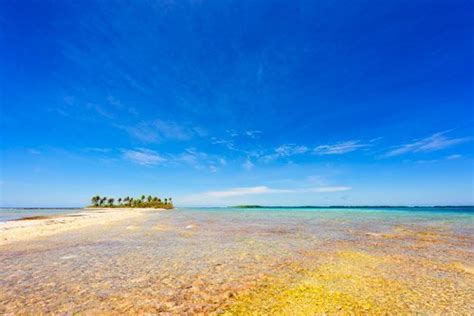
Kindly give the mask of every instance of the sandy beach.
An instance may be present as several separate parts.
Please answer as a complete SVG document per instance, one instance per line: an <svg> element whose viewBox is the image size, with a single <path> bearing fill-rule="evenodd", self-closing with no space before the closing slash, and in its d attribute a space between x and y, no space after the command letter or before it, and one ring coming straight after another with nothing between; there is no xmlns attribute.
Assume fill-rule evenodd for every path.
<svg viewBox="0 0 474 316"><path fill-rule="evenodd" d="M165 211L164 209L142 208L85 208L82 212L68 214L36 217L28 217L21 219L4 222L0 222L0 245L10 244L19 241L23 241L36 239L46 237L65 232L93 226L106 226L118 222L142 216L146 213L152 211Z"/></svg>

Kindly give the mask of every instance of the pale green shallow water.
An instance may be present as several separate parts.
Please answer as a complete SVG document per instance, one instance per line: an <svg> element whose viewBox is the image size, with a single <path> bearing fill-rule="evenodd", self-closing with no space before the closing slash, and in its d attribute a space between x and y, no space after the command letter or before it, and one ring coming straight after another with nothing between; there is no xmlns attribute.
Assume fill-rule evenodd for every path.
<svg viewBox="0 0 474 316"><path fill-rule="evenodd" d="M436 311L448 313L466 314L473 310L473 280L472 275L474 223L474 215L470 209L275 209L224 209L200 208L196 209L179 209L169 212L148 213L143 217L102 227L91 227L33 241L0 246L0 313L67 312L160 313L209 313L228 310L234 313L287 314L280 307L270 306L265 312L248 310L242 293L255 292L252 297L261 301L247 303L256 306L266 304L260 287L270 278L296 284L322 267L359 267L351 273L379 275L378 279L403 284L408 294L393 293L398 299L394 302L383 301L389 309L408 312L432 313ZM358 300L381 301L393 294L375 295L375 282L366 277L358 279L356 288L321 277L326 289L352 295ZM353 313L358 311L353 306L337 306L342 312ZM338 259L345 258L355 254L354 265ZM331 301L324 302L321 309L331 312ZM373 267L374 258L385 263ZM379 313L376 308L367 313Z"/></svg>
<svg viewBox="0 0 474 316"><path fill-rule="evenodd" d="M58 208L50 209L46 208L42 209L13 208L0 208L0 222L9 221L32 216L46 216L66 214L75 213L83 210L84 209L64 208Z"/></svg>

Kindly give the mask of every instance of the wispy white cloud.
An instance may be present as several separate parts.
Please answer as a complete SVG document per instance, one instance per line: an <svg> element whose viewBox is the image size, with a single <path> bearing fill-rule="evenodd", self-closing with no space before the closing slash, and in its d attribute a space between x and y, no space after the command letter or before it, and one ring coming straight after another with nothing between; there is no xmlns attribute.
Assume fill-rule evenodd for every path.
<svg viewBox="0 0 474 316"><path fill-rule="evenodd" d="M183 126L171 121L156 120L151 124L156 130L159 135L164 138L168 139L185 140L191 138L192 132L188 130Z"/></svg>
<svg viewBox="0 0 474 316"><path fill-rule="evenodd" d="M170 159L176 162L180 162L191 166L199 170L206 169L214 173L219 170L218 166L223 166L226 162L224 159L217 156L208 154L204 152L199 151L194 148L187 148L183 153L178 155L175 155Z"/></svg>
<svg viewBox="0 0 474 316"><path fill-rule="evenodd" d="M255 130L248 130L244 132L245 135L249 137L254 139L259 138L262 132L263 131Z"/></svg>
<svg viewBox="0 0 474 316"><path fill-rule="evenodd" d="M215 136L211 137L211 143L214 145L221 145L225 147L229 150L242 153L248 155L253 156L254 150L239 148L237 148L241 146L236 146L236 144L240 144L243 142L242 139L249 138L254 139L258 139L262 133L262 131L256 130L247 130L242 132L238 132L232 129L226 131L227 136L221 137L217 137Z"/></svg>
<svg viewBox="0 0 474 316"><path fill-rule="evenodd" d="M132 137L140 141L145 142L156 142L158 139L158 135L156 131L147 124L142 123L135 126L134 126L117 125L117 127L125 131Z"/></svg>
<svg viewBox="0 0 474 316"><path fill-rule="evenodd" d="M426 160L416 160L415 162L418 164L425 164L436 163L445 161L449 161L456 160L462 158L462 155L456 154L455 154L444 157L445 158Z"/></svg>
<svg viewBox="0 0 474 316"><path fill-rule="evenodd" d="M290 144L286 144L278 147L274 149L272 153L261 156L261 160L265 162L269 162L273 160L284 157L289 157L295 155L303 154L309 152L309 148L305 146Z"/></svg>
<svg viewBox="0 0 474 316"><path fill-rule="evenodd" d="M200 136L205 134L204 130L198 127L190 127L185 125L181 125L172 121L166 121L157 119L157 120L146 122L142 122L133 126L127 125L117 125L115 126L125 131L132 137L144 142L156 142L164 140L176 140L181 141L188 140L196 135Z"/></svg>
<svg viewBox="0 0 474 316"><path fill-rule="evenodd" d="M122 70L118 71L122 74L122 79L126 82L133 88L138 90L146 94L150 94L150 89L149 89L143 85L142 84L139 80L135 79L130 73L126 73Z"/></svg>
<svg viewBox="0 0 474 316"><path fill-rule="evenodd" d="M327 186L325 187L319 187L307 189L308 192L318 192L322 193L339 192L347 191L352 190L352 187L346 186Z"/></svg>
<svg viewBox="0 0 474 316"><path fill-rule="evenodd" d="M309 148L305 146L287 145L283 145L275 149L275 151L278 155L283 156L289 156L298 154L302 154L308 152Z"/></svg>
<svg viewBox="0 0 474 316"><path fill-rule="evenodd" d="M245 170L249 170L253 169L254 165L250 159L247 159L242 165L242 166Z"/></svg>
<svg viewBox="0 0 474 316"><path fill-rule="evenodd" d="M209 197L224 198L236 196L252 195L259 194L284 193L291 192L290 190L278 189L273 189L266 186L257 186L253 187L247 187L233 188L228 190L218 191L212 191L202 194Z"/></svg>
<svg viewBox="0 0 474 316"><path fill-rule="evenodd" d="M251 130L237 131L233 129L230 129L226 130L227 135L231 137L231 138L244 137L254 138L253 139L259 138L262 133L262 131L258 130Z"/></svg>
<svg viewBox="0 0 474 316"><path fill-rule="evenodd" d="M123 156L125 159L137 164L147 166L157 165L165 163L167 159L163 157L156 152L152 150L140 148L141 149L129 150L123 150Z"/></svg>
<svg viewBox="0 0 474 316"><path fill-rule="evenodd" d="M112 106L118 110L123 111L125 111L135 116L138 115L138 111L133 107L124 105L120 100L115 97L111 95L110 94L107 98L108 103Z"/></svg>
<svg viewBox="0 0 474 316"><path fill-rule="evenodd" d="M453 160L462 158L462 155L458 154L452 154L454 155L450 155L445 158L448 160Z"/></svg>
<svg viewBox="0 0 474 316"><path fill-rule="evenodd" d="M351 190L353 188L346 186L329 186L298 188L287 189L283 188L272 188L267 186L261 185L262 186L242 187L232 188L224 190L203 192L180 197L180 202L185 204L194 205L218 204L227 203L231 201L236 201L237 197L240 201L247 196L255 196L271 194L299 194L310 193L329 194Z"/></svg>
<svg viewBox="0 0 474 316"><path fill-rule="evenodd" d="M160 165L170 167L187 166L199 170L206 170L214 173L227 164L227 161L222 157L206 153L193 148L188 148L180 153L159 153L153 150L145 148L140 148L136 149L126 149L121 151L121 158L140 165L147 166Z"/></svg>
<svg viewBox="0 0 474 316"><path fill-rule="evenodd" d="M188 148L182 153L176 156L176 160L183 163L197 167L203 160L207 160L208 159L208 155L206 153L198 151L194 148Z"/></svg>
<svg viewBox="0 0 474 316"><path fill-rule="evenodd" d="M430 164L440 162L440 160L438 159L433 159L429 160L416 160L415 163L420 164Z"/></svg>
<svg viewBox="0 0 474 316"><path fill-rule="evenodd" d="M112 149L110 148L93 147L87 147L89 148L85 148L84 150L89 152L106 153L112 152Z"/></svg>
<svg viewBox="0 0 474 316"><path fill-rule="evenodd" d="M234 143L232 140L222 139L215 137L211 137L211 143L214 145L222 145L226 147L227 149L235 151L237 150L235 147Z"/></svg>
<svg viewBox="0 0 474 316"><path fill-rule="evenodd" d="M323 145L317 146L314 150L315 153L321 155L331 155L344 154L350 152L352 152L361 148L368 147L369 145L361 143L359 140L352 140L329 145Z"/></svg>
<svg viewBox="0 0 474 316"><path fill-rule="evenodd" d="M114 119L115 117L115 116L112 111L108 110L105 106L99 104L93 103L86 103L85 106L86 108L91 110L100 115L108 119Z"/></svg>
<svg viewBox="0 0 474 316"><path fill-rule="evenodd" d="M319 175L310 175L305 178L306 182L314 186L324 186L328 185L329 182L325 176Z"/></svg>
<svg viewBox="0 0 474 316"><path fill-rule="evenodd" d="M321 187L307 188L285 189L278 189L272 188L265 186L256 186L252 187L244 187L232 188L227 190L217 191L211 191L200 194L195 196L220 198L225 198L237 196L254 195L268 194L281 193L302 193L313 192L326 193L347 191L352 189L352 187L344 186L331 186Z"/></svg>
<svg viewBox="0 0 474 316"><path fill-rule="evenodd" d="M406 144L401 145L390 151L383 156L390 157L397 156L409 153L430 152L440 150L459 144L466 142L470 140L470 138L451 138L445 135L447 132L440 132L432 135L428 137L422 139L418 139Z"/></svg>
<svg viewBox="0 0 474 316"><path fill-rule="evenodd" d="M194 126L192 129L192 130L196 135L200 137L204 137L208 135L208 131L203 128L199 126Z"/></svg>
<svg viewBox="0 0 474 316"><path fill-rule="evenodd" d="M135 149L122 150L122 158L129 161L145 166L158 165L169 167L188 166L198 170L207 170L213 172L217 172L221 161L219 157L213 156L197 150L193 148L189 148L180 153L160 153L160 154L153 150L144 148Z"/></svg>
<svg viewBox="0 0 474 316"><path fill-rule="evenodd" d="M78 92L79 96L74 96L69 94L64 96L59 100L60 102L54 107L49 109L63 116L70 117L81 120L99 119L103 121L109 122L114 120L117 116L117 112L115 107L111 107L107 102L103 103L95 100L92 103L87 96L82 96Z"/></svg>
<svg viewBox="0 0 474 316"><path fill-rule="evenodd" d="M30 154L35 155L40 155L41 153L41 151L34 149L29 149L26 151Z"/></svg>
<svg viewBox="0 0 474 316"><path fill-rule="evenodd" d="M231 129L226 131L229 136L232 137L236 137L240 135L235 131L236 130Z"/></svg>
<svg viewBox="0 0 474 316"><path fill-rule="evenodd" d="M227 160L223 158L219 158L218 161L220 165L225 166L227 165Z"/></svg>

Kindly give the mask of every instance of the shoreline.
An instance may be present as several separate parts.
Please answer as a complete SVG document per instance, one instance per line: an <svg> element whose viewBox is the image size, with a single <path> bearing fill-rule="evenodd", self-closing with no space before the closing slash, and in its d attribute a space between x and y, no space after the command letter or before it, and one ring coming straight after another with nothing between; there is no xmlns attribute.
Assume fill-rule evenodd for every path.
<svg viewBox="0 0 474 316"><path fill-rule="evenodd" d="M148 208L128 207L84 207L83 210L92 210L92 211L96 210L105 211L120 210L135 211L133 210L142 211L165 211L172 210L174 209L156 208Z"/></svg>
<svg viewBox="0 0 474 316"><path fill-rule="evenodd" d="M85 208L79 212L63 214L43 216L29 216L4 222L0 222L0 246L9 244L21 241L25 241L55 235L60 233L96 225L103 225L115 222L142 216L147 212L154 211L158 212L169 211L165 209L145 208Z"/></svg>

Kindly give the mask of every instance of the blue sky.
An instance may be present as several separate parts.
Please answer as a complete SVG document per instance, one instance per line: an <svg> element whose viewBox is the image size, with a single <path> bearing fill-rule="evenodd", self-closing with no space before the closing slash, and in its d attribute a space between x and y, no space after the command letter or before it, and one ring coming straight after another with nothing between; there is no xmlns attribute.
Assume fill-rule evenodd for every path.
<svg viewBox="0 0 474 316"><path fill-rule="evenodd" d="M91 195L119 196L149 194L174 197L177 205L230 205L242 203L276 205L361 205L401 205L474 204L474 198L474 103L473 54L474 6L472 1L197 1L0 1L1 154L0 206L77 206L87 204Z"/></svg>

